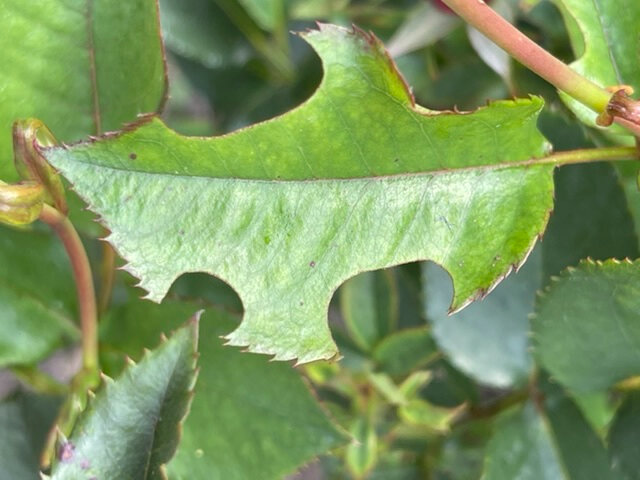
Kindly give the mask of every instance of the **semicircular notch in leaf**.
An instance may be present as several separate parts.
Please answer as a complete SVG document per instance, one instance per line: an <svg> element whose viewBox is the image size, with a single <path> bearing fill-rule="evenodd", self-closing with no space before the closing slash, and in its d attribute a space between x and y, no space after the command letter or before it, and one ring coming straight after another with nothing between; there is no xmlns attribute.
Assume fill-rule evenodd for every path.
<svg viewBox="0 0 640 480"><path fill-rule="evenodd" d="M626 378L640 374L640 261L630 262L613 260L595 263L590 261L584 261L576 268L569 267L548 289L539 299L532 325L534 337L535 352L540 362L558 381L576 392L582 392L602 390Z"/></svg>
<svg viewBox="0 0 640 480"><path fill-rule="evenodd" d="M528 164L530 158L544 155L548 146L535 124L543 102L538 98L494 103L473 113L435 112L416 106L406 84L376 37L359 31L326 25L302 35L319 53L326 73L320 87L304 105L276 119L218 138L185 138L171 131L157 119L148 119L118 135L106 136L98 141L44 151L50 162L70 180L112 232L108 239L128 262L128 270L139 278L150 299L160 301L176 278L184 272L203 271L227 281L238 293L245 307L244 321L228 338L232 345L247 346L253 351L306 362L337 354L326 321L328 304L336 287L355 274L421 259L432 259L449 270L456 288L451 309L456 310L485 293L525 259L545 225L553 202L552 167Z"/></svg>
<svg viewBox="0 0 640 480"><path fill-rule="evenodd" d="M174 333L171 338L149 353L137 364L128 367L116 381L104 377L104 385L79 419L69 439L62 444L52 474L52 480L62 480L99 478L156 480L165 479L164 466L173 456L178 445L181 423L186 415L192 398L196 375L195 364L199 313L188 324Z"/></svg>

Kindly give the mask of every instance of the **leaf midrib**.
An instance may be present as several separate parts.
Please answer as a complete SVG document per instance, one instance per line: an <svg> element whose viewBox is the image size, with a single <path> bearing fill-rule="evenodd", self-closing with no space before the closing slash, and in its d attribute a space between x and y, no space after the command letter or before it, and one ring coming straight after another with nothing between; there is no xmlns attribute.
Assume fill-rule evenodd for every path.
<svg viewBox="0 0 640 480"><path fill-rule="evenodd" d="M176 372L179 363L182 355L178 354L173 364L171 374L167 376L167 380L163 389L161 401L160 400L158 410L154 412L153 427L153 435L149 445L150 447L147 452L143 479L149 479L149 471L151 467L151 461L156 443L157 433L157 428L160 421L160 414L163 409L169 388ZM159 468L163 465L161 464Z"/></svg>
<svg viewBox="0 0 640 480"><path fill-rule="evenodd" d="M259 184L263 183L270 184L284 184L331 183L341 182L345 183L371 181L397 180L421 177L430 177L455 173L482 172L496 171L513 168L518 169L530 167L547 167L558 166L554 163L542 161L547 157L536 157L524 160L486 165L480 165L431 170L419 172L403 173L391 175L368 176L348 178L339 178L285 179L266 179L239 177L217 177L193 174L164 172L155 172L94 163L74 159L73 162L67 162L67 166L72 163L117 172L133 173L140 175L167 177L175 177L183 179L206 179L214 181L247 182ZM55 162L54 166L59 167Z"/></svg>

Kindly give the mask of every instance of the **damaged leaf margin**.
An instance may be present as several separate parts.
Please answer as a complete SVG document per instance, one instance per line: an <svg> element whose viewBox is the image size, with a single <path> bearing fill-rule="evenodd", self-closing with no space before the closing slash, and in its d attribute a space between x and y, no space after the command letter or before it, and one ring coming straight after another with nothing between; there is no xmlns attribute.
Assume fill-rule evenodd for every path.
<svg viewBox="0 0 640 480"><path fill-rule="evenodd" d="M300 34L320 55L325 74L320 87L307 102L287 114L224 136L209 138L182 138L156 118L146 116L120 133L106 135L90 142L42 150L44 155L73 185L112 233L107 239L129 263L125 268L137 277L151 300L161 301L175 279L183 273L201 271L221 278L237 291L246 310L242 325L228 336L229 343L301 363L333 357L337 352L326 322L328 304L337 286L355 274L418 260L434 260L451 274L455 289L452 312L489 292L501 279L522 264L545 228L553 202L553 166L528 163L548 153L548 145L535 126L543 103L539 98L499 101L471 113L433 112L415 104L409 89L379 41L371 34L324 24L317 30Z"/></svg>

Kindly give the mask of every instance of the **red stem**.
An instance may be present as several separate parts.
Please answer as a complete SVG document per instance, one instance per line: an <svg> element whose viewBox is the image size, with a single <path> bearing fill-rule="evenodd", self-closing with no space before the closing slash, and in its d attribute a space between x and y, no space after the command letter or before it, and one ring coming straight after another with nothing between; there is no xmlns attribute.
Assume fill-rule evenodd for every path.
<svg viewBox="0 0 640 480"><path fill-rule="evenodd" d="M54 208L45 204L41 213L39 219L50 226L58 236L62 242L70 260L77 291L82 337L83 365L85 370L92 371L98 368L97 314L93 277L87 255L81 240L75 229L67 217Z"/></svg>

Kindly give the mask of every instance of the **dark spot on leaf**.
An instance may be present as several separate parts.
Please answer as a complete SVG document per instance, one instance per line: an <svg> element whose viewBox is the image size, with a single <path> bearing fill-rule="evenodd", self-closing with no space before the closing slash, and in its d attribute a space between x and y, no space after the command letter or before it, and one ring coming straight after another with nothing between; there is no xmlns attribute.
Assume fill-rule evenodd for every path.
<svg viewBox="0 0 640 480"><path fill-rule="evenodd" d="M133 160L137 159L137 154L135 153L130 153L129 157L132 161Z"/></svg>
<svg viewBox="0 0 640 480"><path fill-rule="evenodd" d="M179 235L182 236L185 234L184 230L182 229L179 230Z"/></svg>
<svg viewBox="0 0 640 480"><path fill-rule="evenodd" d="M316 266L316 262L315 261L311 261L309 264L310 267L312 268Z"/></svg>
<svg viewBox="0 0 640 480"><path fill-rule="evenodd" d="M303 306L304 304L303 300L302 302L301 300L299 303L300 306Z"/></svg>
<svg viewBox="0 0 640 480"><path fill-rule="evenodd" d="M394 163L398 163L399 162L399 158L395 158L394 161Z"/></svg>

